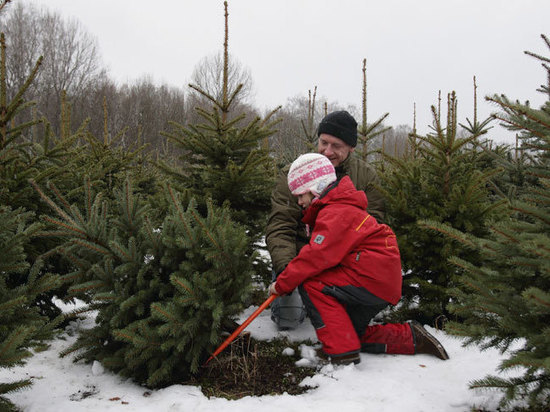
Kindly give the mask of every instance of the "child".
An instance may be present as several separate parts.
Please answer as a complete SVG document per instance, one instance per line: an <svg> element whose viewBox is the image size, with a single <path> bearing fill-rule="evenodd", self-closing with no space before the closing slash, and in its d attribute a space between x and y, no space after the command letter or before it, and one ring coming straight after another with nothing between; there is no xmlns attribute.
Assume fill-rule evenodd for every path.
<svg viewBox="0 0 550 412"><path fill-rule="evenodd" d="M356 190L348 175L337 181L334 167L324 155L311 153L300 156L292 164L288 174L289 189L298 199L298 203L304 210L303 222L312 230L310 242L299 253L269 287L270 294L282 295L291 293L297 286L322 348L318 355L336 364L360 363L359 352L404 354L425 353L433 354L441 359L449 359L442 345L417 322L368 326L373 317L390 304L395 305L401 297L402 278L400 256L395 234L387 225L380 224L366 212L367 200L365 192Z"/></svg>

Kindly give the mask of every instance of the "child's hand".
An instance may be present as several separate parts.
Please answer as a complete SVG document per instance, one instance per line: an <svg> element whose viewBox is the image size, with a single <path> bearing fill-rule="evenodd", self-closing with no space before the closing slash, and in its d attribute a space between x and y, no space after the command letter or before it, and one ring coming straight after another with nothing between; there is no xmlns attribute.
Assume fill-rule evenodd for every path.
<svg viewBox="0 0 550 412"><path fill-rule="evenodd" d="M275 287L276 282L274 282L270 284L268 289L269 295L279 295Z"/></svg>

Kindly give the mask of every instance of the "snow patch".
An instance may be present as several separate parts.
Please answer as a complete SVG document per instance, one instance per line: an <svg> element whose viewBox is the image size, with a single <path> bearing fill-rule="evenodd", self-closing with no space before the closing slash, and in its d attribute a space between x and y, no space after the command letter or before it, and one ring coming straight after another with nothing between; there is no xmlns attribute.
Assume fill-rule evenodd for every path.
<svg viewBox="0 0 550 412"><path fill-rule="evenodd" d="M282 352L283 355L288 356L294 356L295 352L294 349L287 347Z"/></svg>
<svg viewBox="0 0 550 412"><path fill-rule="evenodd" d="M474 391L467 388L470 382L490 374L506 377L516 376L521 373L499 373L498 368L505 356L496 349L481 350L475 345L463 347L463 339L450 336L439 330L426 327L445 347L451 358L447 362L430 355L378 355L361 353L361 362L357 365L335 366L328 364L321 366L315 354L316 344L315 331L308 320L294 330L280 332L270 318L269 310L266 310L247 327L253 338L267 340L285 337L300 344L297 365L316 369L315 375L304 380L298 384L315 388L297 397L286 394L256 397L250 396L235 400L207 397L195 386L175 385L159 390L148 389L107 370L98 362L91 365L74 361L70 355L60 359L59 353L74 343L81 329L92 327L95 322L95 313L88 312L68 327L66 332L51 342L48 350L37 353L22 366L0 369L0 382L10 382L20 379L32 379L33 383L28 389L11 393L7 397L25 412L57 412L61 411L82 412L100 411L129 412L201 411L258 412L303 411L330 412L336 410L350 412L376 411L381 412L406 411L448 411L465 412L473 409L496 410L503 393L496 391ZM245 319L257 308L251 307L239 317Z"/></svg>
<svg viewBox="0 0 550 412"><path fill-rule="evenodd" d="M98 376L102 375L105 371L104 367L102 365L99 361L95 360L92 365L92 372L93 376Z"/></svg>

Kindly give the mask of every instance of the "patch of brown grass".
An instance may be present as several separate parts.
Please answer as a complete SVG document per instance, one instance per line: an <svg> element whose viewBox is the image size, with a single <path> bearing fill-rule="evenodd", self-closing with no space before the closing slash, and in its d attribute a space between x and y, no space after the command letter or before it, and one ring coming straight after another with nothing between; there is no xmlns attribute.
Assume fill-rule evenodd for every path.
<svg viewBox="0 0 550 412"><path fill-rule="evenodd" d="M257 396L287 393L296 396L313 388L299 385L304 378L315 375L315 369L298 367L294 364L299 358L298 343L292 343L287 340L255 341L247 335L239 337L223 352L207 364L198 374L185 384L198 385L207 397L221 397L229 399L237 399L247 396ZM291 356L282 355L282 351L288 347L292 347L297 355Z"/></svg>

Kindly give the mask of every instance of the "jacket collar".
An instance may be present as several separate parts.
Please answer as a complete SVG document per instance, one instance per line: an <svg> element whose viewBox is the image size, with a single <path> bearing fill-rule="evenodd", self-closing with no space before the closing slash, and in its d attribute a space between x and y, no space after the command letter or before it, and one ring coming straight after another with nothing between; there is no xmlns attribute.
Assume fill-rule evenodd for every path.
<svg viewBox="0 0 550 412"><path fill-rule="evenodd" d="M352 157L353 157L353 153L349 153L348 157L338 166L335 169L338 178L340 178L344 175L348 173L345 173L349 170Z"/></svg>
<svg viewBox="0 0 550 412"><path fill-rule="evenodd" d="M313 202L304 212L302 222L307 224L310 226L314 226L315 221L321 209L322 209L327 205L336 201L361 208L362 209L366 209L367 203L366 195L361 191L356 190L349 176L346 176L329 185L320 198Z"/></svg>

